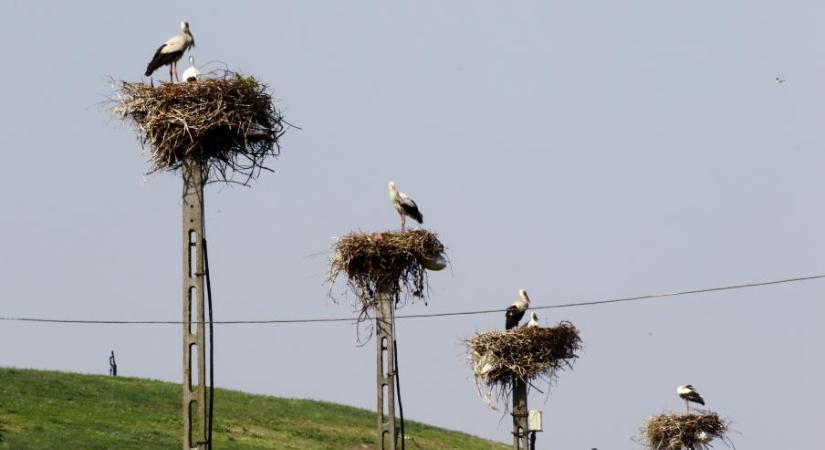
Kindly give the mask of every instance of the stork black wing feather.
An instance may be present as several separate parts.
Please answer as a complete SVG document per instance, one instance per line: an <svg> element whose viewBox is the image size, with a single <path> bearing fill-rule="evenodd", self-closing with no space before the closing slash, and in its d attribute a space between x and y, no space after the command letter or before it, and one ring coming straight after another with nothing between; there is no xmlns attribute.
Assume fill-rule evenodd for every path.
<svg viewBox="0 0 825 450"><path fill-rule="evenodd" d="M423 223L423 216L419 210L418 210L417 206L414 202L410 201L409 203L401 203L401 206L405 214L410 217L417 221L419 224Z"/></svg>
<svg viewBox="0 0 825 450"><path fill-rule="evenodd" d="M161 51L166 47L166 44L162 44L157 50L148 65L144 76L150 76L156 70L161 67L172 63L180 59L183 54L183 51L165 53Z"/></svg>
<svg viewBox="0 0 825 450"><path fill-rule="evenodd" d="M516 327L525 314L525 311L521 311L514 305L509 306L505 313L506 318L505 329L509 330Z"/></svg>

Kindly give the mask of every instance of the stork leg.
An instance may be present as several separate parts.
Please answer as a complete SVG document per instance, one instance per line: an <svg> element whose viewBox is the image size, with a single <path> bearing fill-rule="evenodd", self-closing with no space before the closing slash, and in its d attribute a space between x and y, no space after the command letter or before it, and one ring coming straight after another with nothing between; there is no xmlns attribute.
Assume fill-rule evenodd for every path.
<svg viewBox="0 0 825 450"><path fill-rule="evenodd" d="M401 232L403 233L405 230L405 218L404 214L400 214L401 220Z"/></svg>
<svg viewBox="0 0 825 450"><path fill-rule="evenodd" d="M689 402L686 398L685 401L687 413L689 416L690 412Z"/></svg>
<svg viewBox="0 0 825 450"><path fill-rule="evenodd" d="M175 63L170 64L169 74L170 76L170 83L173 83L174 81L172 73L173 65Z"/></svg>

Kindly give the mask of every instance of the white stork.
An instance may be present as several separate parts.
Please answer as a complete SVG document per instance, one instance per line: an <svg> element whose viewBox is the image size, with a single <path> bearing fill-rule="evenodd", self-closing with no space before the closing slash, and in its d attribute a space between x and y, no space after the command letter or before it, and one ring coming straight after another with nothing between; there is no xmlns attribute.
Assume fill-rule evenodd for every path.
<svg viewBox="0 0 825 450"><path fill-rule="evenodd" d="M189 29L189 24L186 20L180 23L182 33L172 37L157 49L152 59L147 66L145 76L151 76L153 72L162 66L166 65L170 65L170 82L173 82L173 76L179 80L177 70L177 62L182 56L186 50L195 46L194 38Z"/></svg>
<svg viewBox="0 0 825 450"><path fill-rule="evenodd" d="M190 66L183 72L182 77L184 81L189 82L193 82L198 80L200 76L200 72L195 66L194 62L194 58L191 54L188 59L190 64Z"/></svg>
<svg viewBox="0 0 825 450"><path fill-rule="evenodd" d="M519 299L515 301L512 305L507 308L505 313L506 319L505 329L509 330L516 327L524 315L529 306L530 300L525 289L519 289Z"/></svg>
<svg viewBox="0 0 825 450"><path fill-rule="evenodd" d="M405 217L408 216L415 220L419 223L423 223L423 217L416 204L409 196L402 192L398 191L394 182L390 181L388 185L390 198L396 210L399 214L401 219L401 231L405 231Z"/></svg>
<svg viewBox="0 0 825 450"><path fill-rule="evenodd" d="M701 396L695 389L693 386L688 384L689 385L681 385L677 387L677 393L680 398L684 400L687 409L687 413L690 414L690 409L689 402L691 402L699 404L704 405L704 400Z"/></svg>
<svg viewBox="0 0 825 450"><path fill-rule="evenodd" d="M539 327L540 325L538 315L534 312L531 313L531 318L527 324L526 323L525 327Z"/></svg>

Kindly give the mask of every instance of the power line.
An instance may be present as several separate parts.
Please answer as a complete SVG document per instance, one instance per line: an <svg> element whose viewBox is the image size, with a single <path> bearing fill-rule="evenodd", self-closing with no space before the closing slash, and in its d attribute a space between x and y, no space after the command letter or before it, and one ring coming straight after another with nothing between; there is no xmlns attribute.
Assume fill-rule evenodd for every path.
<svg viewBox="0 0 825 450"><path fill-rule="evenodd" d="M735 290L815 280L825 278L825 274L816 275L761 282L755 282L716 287L625 297L564 303L541 306L530 306L534 310L557 309L639 301L724 291ZM189 322L166 320L94 320L72 319L59 319L24 317L0 317L0 321L69 324L156 325L182 325ZM231 320L204 322L219 325L267 324L289 324L335 322L343 322L358 323L358 317L339 317L333 318L275 319L247 320ZM397 315L395 319L409 319L447 317L499 313L505 312L505 308L495 309L451 312ZM196 325L202 322L192 321Z"/></svg>

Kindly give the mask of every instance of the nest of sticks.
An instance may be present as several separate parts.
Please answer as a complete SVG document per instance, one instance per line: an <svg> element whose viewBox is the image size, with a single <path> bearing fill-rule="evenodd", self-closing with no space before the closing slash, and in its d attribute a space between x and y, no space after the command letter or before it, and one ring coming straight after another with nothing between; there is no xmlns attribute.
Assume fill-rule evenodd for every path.
<svg viewBox="0 0 825 450"><path fill-rule="evenodd" d="M342 275L346 275L348 284L359 300L360 318L367 318L369 311L376 306L376 292L384 291L390 293L397 299L403 294L407 297L426 299L428 289L426 269L430 262L443 257L444 247L435 234L426 230L408 230L404 232L388 232L371 233L355 232L342 237L335 243L330 263L329 282L333 283Z"/></svg>
<svg viewBox="0 0 825 450"><path fill-rule="evenodd" d="M241 184L246 184L263 170L270 170L263 163L268 156L278 157L280 151L279 140L285 131L285 122L280 112L276 110L267 86L252 77L248 77L229 71L212 72L213 77L193 82L181 83L162 83L157 87L143 83L113 82L115 92L113 113L134 126L144 147L149 149L150 172L178 169L186 162L200 163L206 181L210 176L222 181L234 181L233 175L238 174L246 178Z"/></svg>
<svg viewBox="0 0 825 450"><path fill-rule="evenodd" d="M561 370L571 369L581 348L581 340L577 328L570 322L562 322L554 327L522 327L504 331L495 330L478 333L465 341L479 394L484 401L492 407L496 399L503 402L509 397L514 377L529 383L538 378L546 378L549 384Z"/></svg>
<svg viewBox="0 0 825 450"><path fill-rule="evenodd" d="M726 434L728 430L728 422L722 419L715 412L701 412L689 414L662 414L650 418L642 432L642 440L646 448L653 450L700 450L710 448L713 440L718 439L730 448L732 444Z"/></svg>

